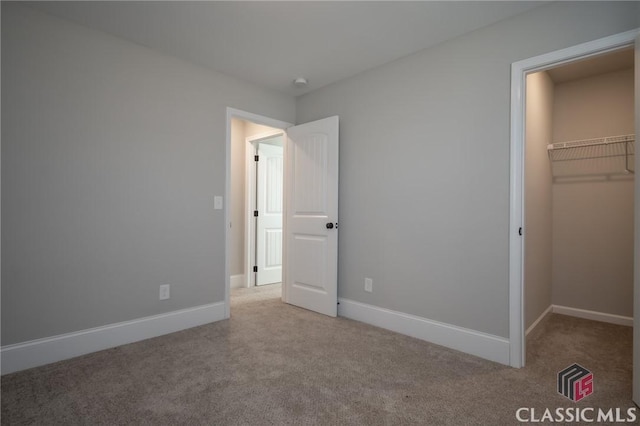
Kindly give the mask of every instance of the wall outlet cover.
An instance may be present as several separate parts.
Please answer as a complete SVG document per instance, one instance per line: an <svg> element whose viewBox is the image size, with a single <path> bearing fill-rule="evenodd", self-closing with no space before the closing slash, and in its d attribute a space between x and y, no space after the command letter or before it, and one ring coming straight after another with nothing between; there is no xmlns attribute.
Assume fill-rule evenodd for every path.
<svg viewBox="0 0 640 426"><path fill-rule="evenodd" d="M170 298L170 285L168 284L164 285L160 285L159 290L159 300L166 300Z"/></svg>
<svg viewBox="0 0 640 426"><path fill-rule="evenodd" d="M373 286L372 279L370 278L365 278L365 291L370 293L373 291L372 284Z"/></svg>

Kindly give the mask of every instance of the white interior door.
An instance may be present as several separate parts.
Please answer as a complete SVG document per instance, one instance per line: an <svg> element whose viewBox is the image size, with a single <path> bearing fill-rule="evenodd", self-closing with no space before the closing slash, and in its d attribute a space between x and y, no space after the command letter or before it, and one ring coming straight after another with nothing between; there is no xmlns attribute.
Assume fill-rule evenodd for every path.
<svg viewBox="0 0 640 426"><path fill-rule="evenodd" d="M283 156L282 137L277 137L274 144L270 142L259 142L257 148L258 157L257 168L256 204L258 213L256 227L257 231L256 240L256 262L257 268L256 285L261 285L277 283L282 281L282 229L283 220L282 216L283 204Z"/></svg>
<svg viewBox="0 0 640 426"><path fill-rule="evenodd" d="M286 298L288 303L331 316L337 316L337 272L338 228L338 161L339 141L338 134L339 122L338 117L334 116L321 120L292 127L287 130L285 182L287 186L285 269L284 283Z"/></svg>

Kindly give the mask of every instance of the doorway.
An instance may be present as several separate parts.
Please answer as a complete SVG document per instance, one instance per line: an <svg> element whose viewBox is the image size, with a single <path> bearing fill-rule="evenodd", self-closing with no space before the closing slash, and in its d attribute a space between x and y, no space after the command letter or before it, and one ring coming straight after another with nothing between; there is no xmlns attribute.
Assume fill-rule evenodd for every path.
<svg viewBox="0 0 640 426"><path fill-rule="evenodd" d="M247 261L245 269L248 287L282 283L283 236L284 146L284 133L275 129L265 134L250 136L246 137L246 191L247 199L245 216L246 220L245 227L247 231L245 257Z"/></svg>
<svg viewBox="0 0 640 426"><path fill-rule="evenodd" d="M332 317L337 316L338 182L339 146L339 117L334 116L294 126L287 123L227 107L226 170L226 187L225 228L225 317L230 318L230 295L232 286L251 286L251 273L242 274L242 264L247 264L248 255L241 261L244 251L242 232L249 220L242 222L242 212L248 210L242 205L244 185L239 183L245 176L237 165L246 155L232 152L247 144L238 141L239 130L249 126L258 126L263 132L279 132L283 134L284 152L282 163L284 187L279 203L284 205L282 219L281 300L285 302ZM258 137L258 142L269 139L272 133L266 137ZM246 231L245 236L252 234Z"/></svg>
<svg viewBox="0 0 640 426"><path fill-rule="evenodd" d="M527 75L563 64L634 46L639 31L634 30L521 61L512 64L511 121L511 172L510 195L510 295L510 364L515 367L522 367L525 363L525 334L524 275L524 247L526 236L524 202L525 172L524 161L525 141L525 82ZM637 341L634 348L634 400L638 402L640 386L638 347ZM640 233L637 225L640 221L640 211L636 208L634 214L635 228L634 233L636 253L640 239ZM640 291L640 282L636 268L634 282L634 301ZM634 316L634 332L637 336L640 324L639 315ZM633 162L637 166L639 162L637 156ZM636 185L635 193L637 198L638 190ZM636 130L639 124L636 117ZM636 83L639 77L636 71ZM636 198L635 205L639 204Z"/></svg>
<svg viewBox="0 0 640 426"><path fill-rule="evenodd" d="M631 326L633 322L633 215L635 154L634 115L634 53L632 48L626 48L527 75L526 99L525 215L525 268L524 272L525 324L527 336L551 312L622 325Z"/></svg>
<svg viewBox="0 0 640 426"><path fill-rule="evenodd" d="M627 48L529 74L526 81L525 230L524 295L527 366L548 365L559 371L569 365L577 363L597 375L601 381L611 383L610 392L627 399L626 386L631 380L632 372L634 213L634 60L633 49ZM607 347L606 355L594 350L584 353L583 347ZM553 351L561 341L568 345L560 351Z"/></svg>
<svg viewBox="0 0 640 426"><path fill-rule="evenodd" d="M231 181L229 230L231 242L230 261L230 288L246 288L282 282L283 178L284 130L243 119L233 118L231 122Z"/></svg>
<svg viewBox="0 0 640 426"><path fill-rule="evenodd" d="M274 135L284 135L284 129L289 128L293 124L231 108L227 108L227 133L226 178L227 186L226 193L227 203L225 211L225 222L227 226L225 241L227 255L225 261L227 282L225 288L225 310L226 318L230 317L230 301L231 289L255 287L255 276L253 270L255 259L255 239L256 231L254 214L248 210L254 208L256 198L247 190L249 181L253 179L255 185L256 176L252 150L254 146L251 142L258 142L262 139L268 139ZM281 299L286 300L284 287L280 293ZM252 161L247 161L250 154Z"/></svg>

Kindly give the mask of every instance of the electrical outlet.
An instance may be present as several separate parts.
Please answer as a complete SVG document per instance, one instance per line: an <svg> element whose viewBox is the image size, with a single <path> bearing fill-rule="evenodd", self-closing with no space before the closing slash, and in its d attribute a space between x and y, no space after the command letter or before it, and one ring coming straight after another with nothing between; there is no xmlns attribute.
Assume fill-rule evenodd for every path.
<svg viewBox="0 0 640 426"><path fill-rule="evenodd" d="M364 288L366 292L370 292L370 294L373 290L373 283L371 278L365 278L365 284Z"/></svg>
<svg viewBox="0 0 640 426"><path fill-rule="evenodd" d="M159 290L159 300L165 300L170 298L170 285L168 284L164 285L160 285Z"/></svg>

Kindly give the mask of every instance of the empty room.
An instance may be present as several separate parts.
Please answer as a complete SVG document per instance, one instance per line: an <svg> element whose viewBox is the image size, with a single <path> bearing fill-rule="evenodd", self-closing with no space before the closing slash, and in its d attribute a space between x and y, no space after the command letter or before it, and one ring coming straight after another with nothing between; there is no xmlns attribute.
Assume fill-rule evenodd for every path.
<svg viewBox="0 0 640 426"><path fill-rule="evenodd" d="M635 180L640 74L637 67L640 8L639 2L297 2L102 2L1 2L1 424L511 424L533 422L638 423L640 395L640 193ZM625 67L613 69L611 58L600 72L562 80L555 68L625 54ZM582 141L589 151L594 138L617 156L564 160L566 142ZM609 104L583 94L582 86L596 87L607 79L625 98ZM531 79L544 74L545 93L531 94ZM622 155L606 138L623 135ZM585 110L592 111L578 127L569 119ZM530 153L533 127L543 133Z"/></svg>

